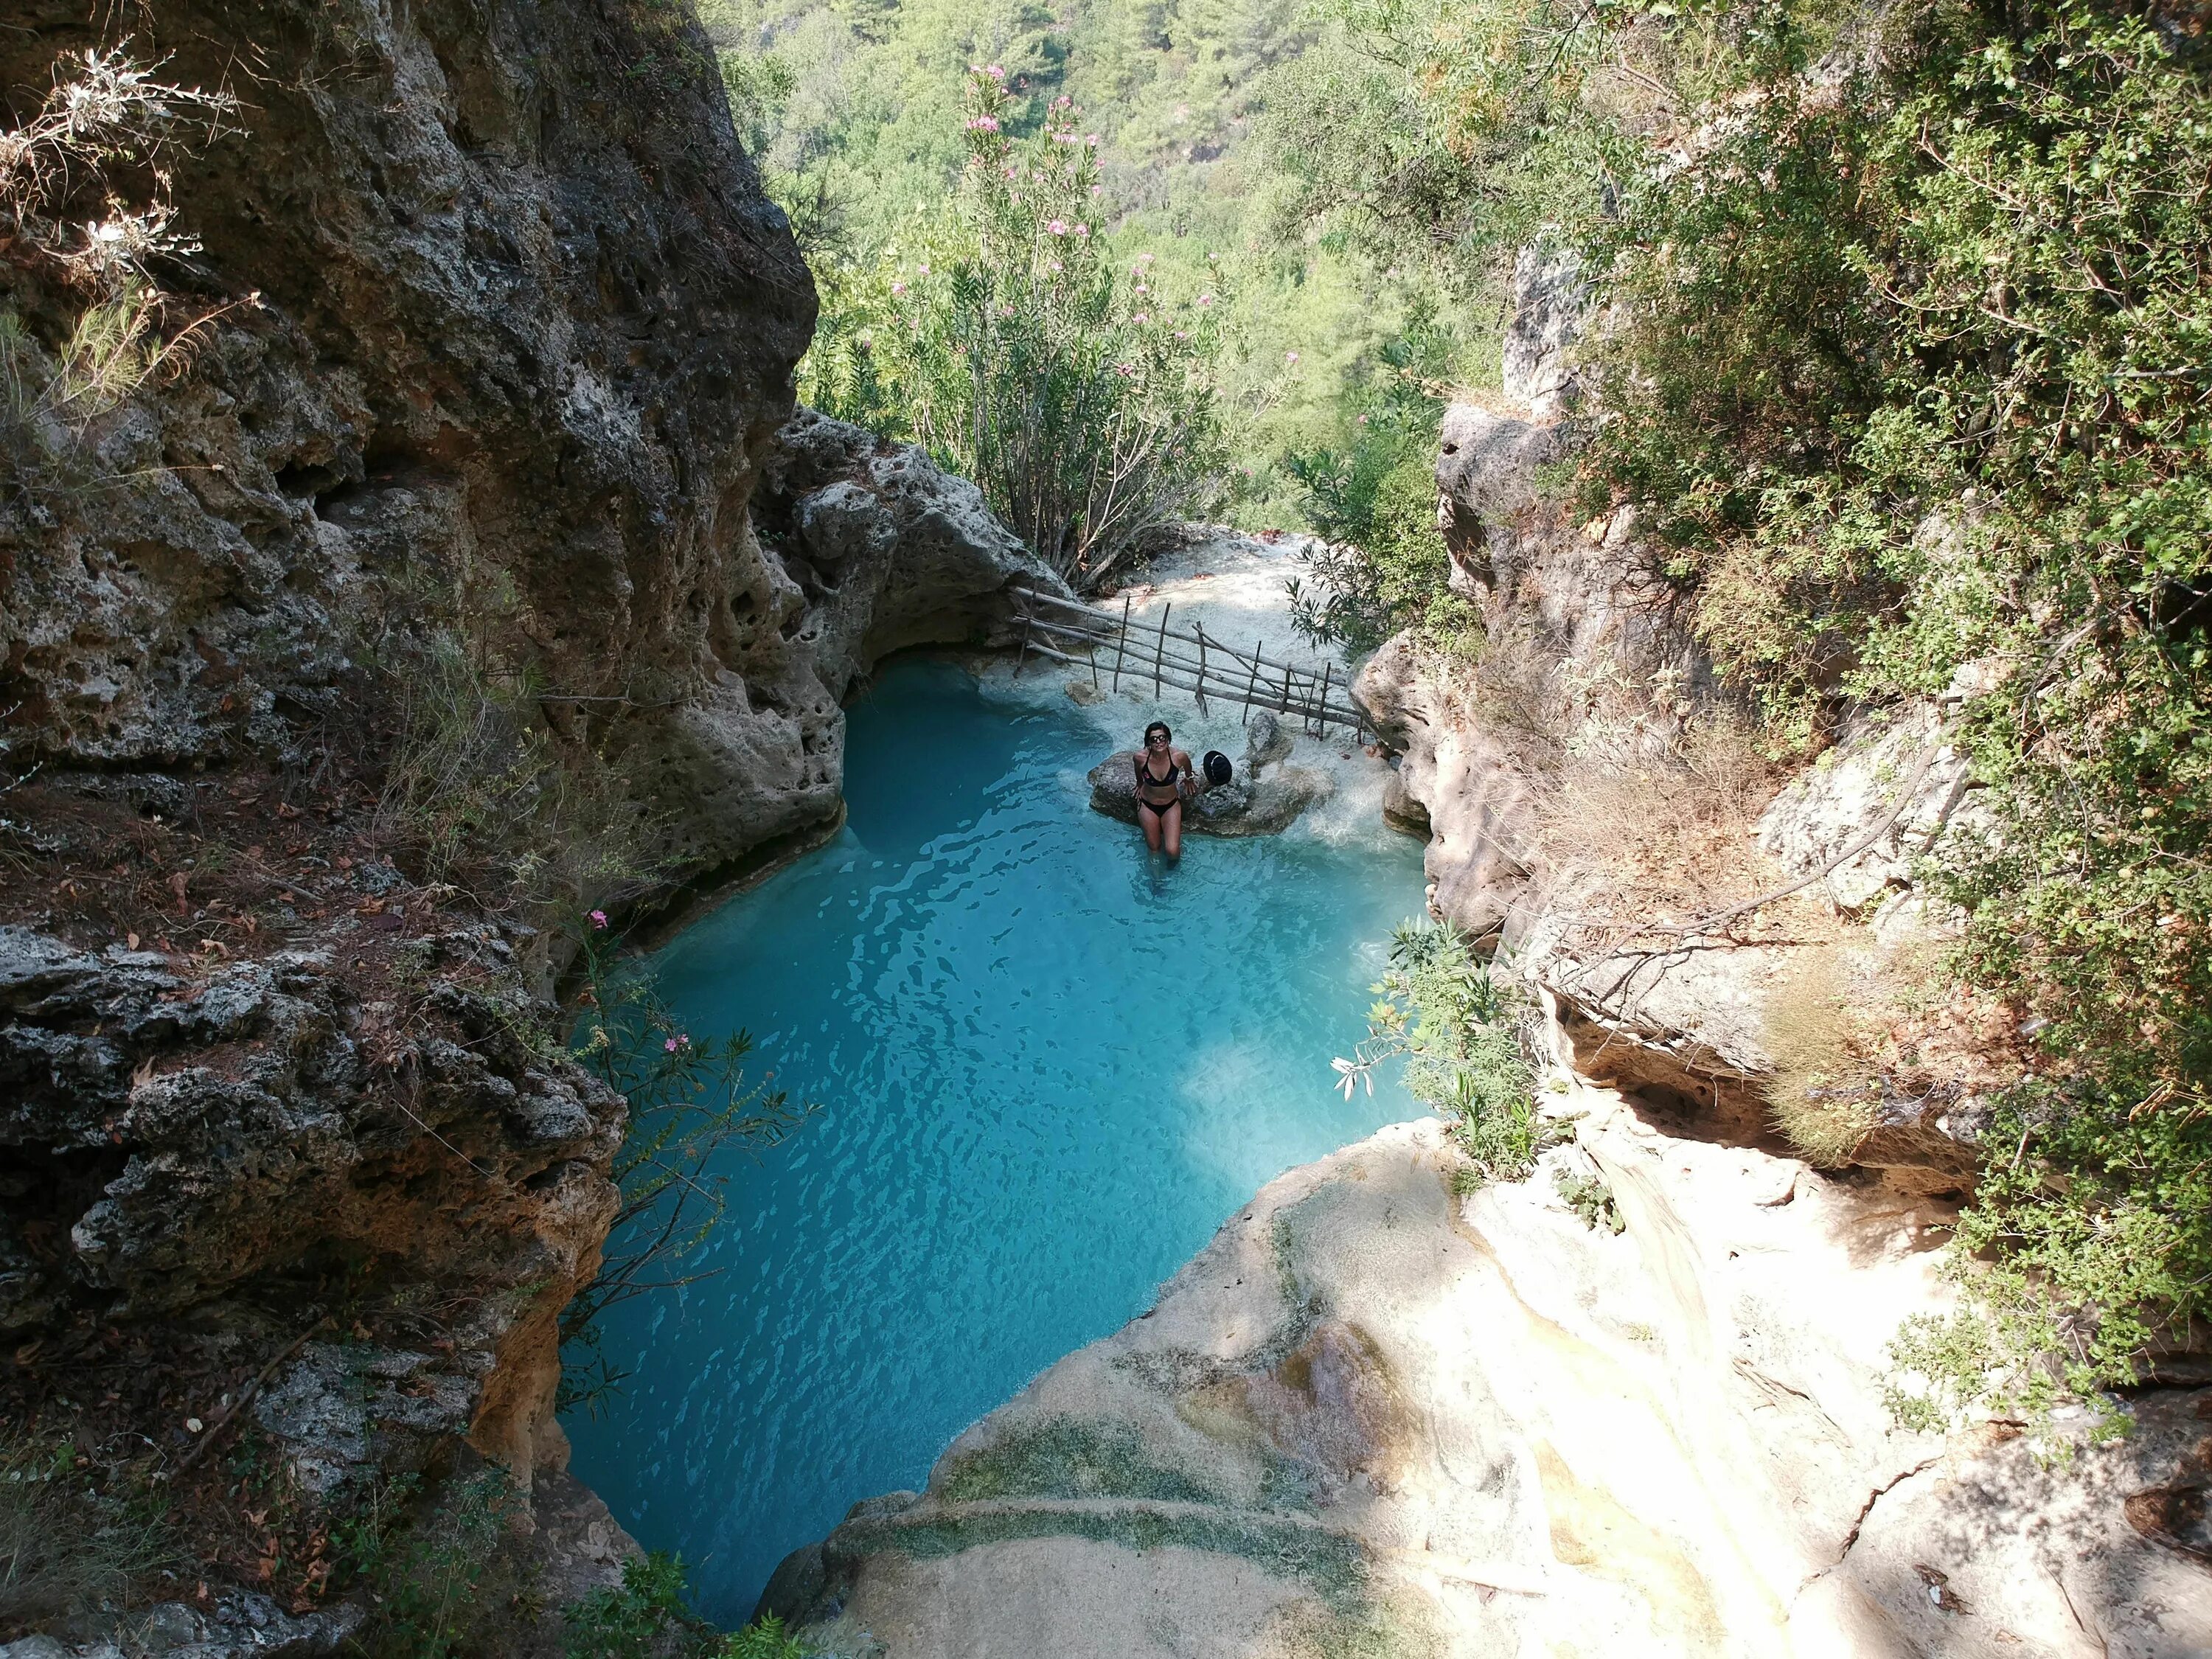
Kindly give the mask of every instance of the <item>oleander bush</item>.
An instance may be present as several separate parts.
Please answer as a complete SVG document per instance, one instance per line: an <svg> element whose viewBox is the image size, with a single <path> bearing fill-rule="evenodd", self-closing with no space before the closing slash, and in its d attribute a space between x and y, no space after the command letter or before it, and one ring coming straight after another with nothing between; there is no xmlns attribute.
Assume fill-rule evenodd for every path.
<svg viewBox="0 0 2212 1659"><path fill-rule="evenodd" d="M1189 287L1170 283L1141 254L1122 271L1104 254L1099 158L1069 99L1054 100L1033 137L1012 136L1013 101L1003 68L989 64L969 76L963 127L967 152L951 212L918 231L910 257L896 250L838 289L837 324L810 356L808 396L828 411L905 432L949 469L979 483L994 509L1043 561L1081 586L1102 581L1170 525L1199 514L1221 497L1227 453L1213 364L1220 345L1221 278Z"/></svg>

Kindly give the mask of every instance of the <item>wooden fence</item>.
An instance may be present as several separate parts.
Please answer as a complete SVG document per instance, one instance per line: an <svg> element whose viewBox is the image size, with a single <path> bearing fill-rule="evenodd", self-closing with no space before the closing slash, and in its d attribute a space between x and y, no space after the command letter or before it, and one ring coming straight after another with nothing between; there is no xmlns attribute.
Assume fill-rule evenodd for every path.
<svg viewBox="0 0 2212 1659"><path fill-rule="evenodd" d="M1194 695L1201 714L1208 712L1209 698L1242 705L1246 724L1255 708L1298 718L1313 735L1324 735L1331 724L1353 727L1356 740L1364 740L1365 718L1333 662L1325 661L1320 674L1265 658L1262 641L1244 652L1210 635L1198 621L1187 630L1170 626L1173 603L1163 605L1158 622L1131 622L1131 599L1125 595L1121 617L1029 587L1013 590L1023 641L1016 672L1030 653L1090 669L1094 685L1119 691L1124 678L1160 695L1170 687Z"/></svg>

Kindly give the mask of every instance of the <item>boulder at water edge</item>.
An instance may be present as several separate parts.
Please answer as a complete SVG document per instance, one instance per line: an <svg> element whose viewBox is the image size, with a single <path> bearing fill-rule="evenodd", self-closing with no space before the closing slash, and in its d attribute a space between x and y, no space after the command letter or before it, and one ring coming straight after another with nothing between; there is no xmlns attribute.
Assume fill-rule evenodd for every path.
<svg viewBox="0 0 2212 1659"><path fill-rule="evenodd" d="M1303 768L1279 767L1273 775L1255 782L1243 776L1202 792L1185 802L1184 827L1187 831L1226 836L1276 834L1287 828L1308 806L1329 796L1334 786L1326 775ZM1089 773L1092 809L1133 825L1139 821L1133 785L1137 751L1122 750L1110 756Z"/></svg>

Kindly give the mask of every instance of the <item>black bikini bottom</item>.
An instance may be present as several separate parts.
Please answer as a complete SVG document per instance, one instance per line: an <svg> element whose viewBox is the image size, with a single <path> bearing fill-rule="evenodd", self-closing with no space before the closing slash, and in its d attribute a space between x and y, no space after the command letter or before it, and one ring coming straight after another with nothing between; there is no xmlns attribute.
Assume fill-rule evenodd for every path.
<svg viewBox="0 0 2212 1659"><path fill-rule="evenodd" d="M1146 810L1152 811L1156 816L1164 818L1166 811L1178 809L1182 804L1180 799L1161 805L1156 805L1139 797L1139 805Z"/></svg>

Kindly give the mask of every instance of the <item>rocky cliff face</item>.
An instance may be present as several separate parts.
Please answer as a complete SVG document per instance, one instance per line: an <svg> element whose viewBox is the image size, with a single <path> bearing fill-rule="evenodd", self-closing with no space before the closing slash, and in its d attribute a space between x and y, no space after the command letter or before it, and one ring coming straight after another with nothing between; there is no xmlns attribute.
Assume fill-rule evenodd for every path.
<svg viewBox="0 0 2212 1659"><path fill-rule="evenodd" d="M842 780L842 698L885 651L990 635L1010 581L1042 580L969 486L863 433L792 410L791 369L812 331L814 292L781 216L760 193L690 9L660 3L204 5L147 9L133 48L176 82L233 88L240 131L176 163L175 203L203 250L169 275L184 311L210 313L185 370L72 433L36 416L0 495L0 706L12 770L0 817L0 1311L9 1425L134 1450L170 1492L215 1587L168 1620L220 1650L326 1650L351 1618L318 1611L333 1563L328 1522L399 1474L450 1468L464 1443L506 1468L548 1534L585 1535L589 1498L536 1480L566 1455L554 1416L559 1310L594 1271L617 1197L608 1175L625 1107L562 1052L537 930L422 871L376 793L393 699L360 662L369 622L470 600L468 635L543 689L529 713L558 750L610 757L647 799L665 886L836 819ZM0 86L21 113L52 81L58 53L95 45L106 13L37 0L0 41ZM52 361L75 301L36 265L0 265L0 300ZM617 1558L605 1526L562 1559L605 1575ZM15 1628L52 1610L15 1595L0 1613Z"/></svg>
<svg viewBox="0 0 2212 1659"><path fill-rule="evenodd" d="M122 410L94 434L100 483L65 500L10 503L8 690L19 755L112 765L236 762L294 740L284 715L325 703L337 685L356 583L404 572L489 566L512 583L514 624L583 720L623 719L632 705L712 703L708 687L774 646L754 612L768 586L744 513L762 452L790 410L789 372L812 328L811 282L737 145L696 30L672 8L161 6L137 49L165 55L175 80L241 88L240 127L179 165L174 196L205 252L182 280L227 310L176 386ZM0 49L0 85L43 88L59 48L94 43L81 7L48 4ZM35 319L56 296L17 295Z"/></svg>

